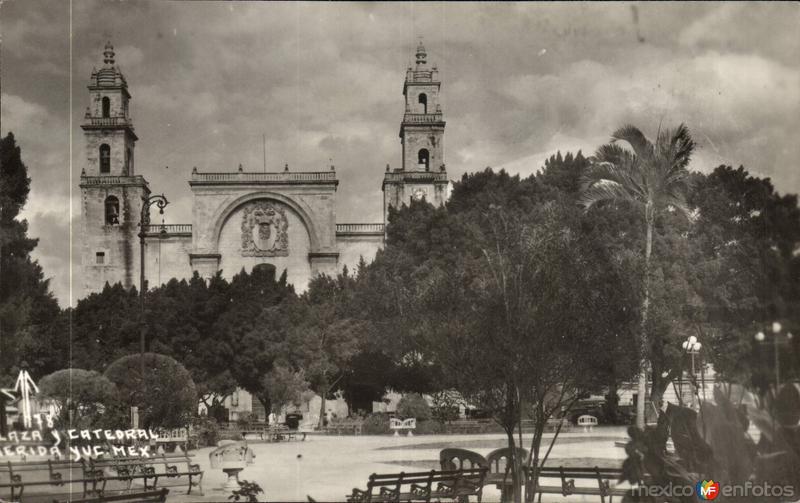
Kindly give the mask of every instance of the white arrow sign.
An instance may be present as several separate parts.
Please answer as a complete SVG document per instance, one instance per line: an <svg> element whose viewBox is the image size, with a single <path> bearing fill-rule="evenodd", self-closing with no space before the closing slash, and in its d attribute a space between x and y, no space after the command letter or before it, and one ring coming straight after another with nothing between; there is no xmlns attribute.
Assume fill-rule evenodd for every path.
<svg viewBox="0 0 800 503"><path fill-rule="evenodd" d="M39 391L34 380L30 376L26 370L21 370L13 390L22 396L22 410L24 427L30 429L32 426L32 417L30 399L32 389L36 394Z"/></svg>

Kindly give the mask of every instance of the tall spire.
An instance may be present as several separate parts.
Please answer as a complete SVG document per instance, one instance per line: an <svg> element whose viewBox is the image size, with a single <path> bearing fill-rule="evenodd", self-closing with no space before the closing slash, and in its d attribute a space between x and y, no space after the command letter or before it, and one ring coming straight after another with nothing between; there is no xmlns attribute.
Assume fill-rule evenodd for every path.
<svg viewBox="0 0 800 503"><path fill-rule="evenodd" d="M113 46L109 40L105 46L104 55L104 62L106 66L113 66L115 61L114 59L115 55L114 51Z"/></svg>

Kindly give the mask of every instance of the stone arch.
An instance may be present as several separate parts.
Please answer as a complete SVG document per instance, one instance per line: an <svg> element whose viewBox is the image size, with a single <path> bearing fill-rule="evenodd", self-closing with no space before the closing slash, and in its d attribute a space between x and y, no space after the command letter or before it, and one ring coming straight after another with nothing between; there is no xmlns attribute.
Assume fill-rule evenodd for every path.
<svg viewBox="0 0 800 503"><path fill-rule="evenodd" d="M253 192L240 196L225 206L223 210L216 216L213 230L212 239L214 253L218 253L220 236L224 225L233 213L243 205L253 200L266 199L272 200L284 204L297 214L303 223L309 238L311 252L317 252L320 248L319 241L313 219L306 210L291 198L278 193L266 191L261 191L257 192Z"/></svg>

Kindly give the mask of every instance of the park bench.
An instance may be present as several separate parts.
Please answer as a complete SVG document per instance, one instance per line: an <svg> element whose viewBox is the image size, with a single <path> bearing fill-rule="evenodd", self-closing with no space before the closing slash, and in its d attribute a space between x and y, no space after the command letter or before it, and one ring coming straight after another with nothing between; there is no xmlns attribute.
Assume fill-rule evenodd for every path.
<svg viewBox="0 0 800 503"><path fill-rule="evenodd" d="M394 431L394 436L399 436L399 430L408 430L407 436L413 436L413 430L416 429L416 419L414 418L403 419L395 418L390 418L390 423L389 428Z"/></svg>
<svg viewBox="0 0 800 503"><path fill-rule="evenodd" d="M147 503L164 503L169 490L165 488L155 491L150 491L135 493L125 493L113 495L107 495L96 497L80 499L66 499L64 500L54 499L52 503L97 503L114 502Z"/></svg>
<svg viewBox="0 0 800 503"><path fill-rule="evenodd" d="M437 501L444 499L467 501L470 496L475 496L480 503L487 469L479 468L459 470L417 472L407 473L403 472L390 474L372 474L369 478L366 491L354 488L351 494L347 496L347 501L355 503L368 502L392 503L418 501L429 502L433 500Z"/></svg>
<svg viewBox="0 0 800 503"><path fill-rule="evenodd" d="M615 468L572 468L560 466L562 467L543 467L538 470L539 480L535 493L540 494L560 494L565 497L572 495L595 495L600 497L601 503L612 503L614 496L623 497L628 491L611 486L612 482L621 479L621 469ZM576 485L575 479L596 481L596 485ZM561 481L559 485L549 485L541 483L543 479L546 481L554 479Z"/></svg>
<svg viewBox="0 0 800 503"><path fill-rule="evenodd" d="M467 434L472 433L484 433L491 425L491 420L457 420L459 421L454 421L448 424L448 427L455 433Z"/></svg>
<svg viewBox="0 0 800 503"><path fill-rule="evenodd" d="M158 436L155 441L156 443L158 452L162 454L165 450L168 452L172 452L179 446L181 446L184 452L188 450L188 445L191 434L189 428L164 429L157 429L156 432Z"/></svg>
<svg viewBox="0 0 800 503"><path fill-rule="evenodd" d="M553 432L557 431L559 427L559 424L561 424L561 431L566 432L570 431L572 427L572 423L568 419L564 418L562 424L562 419L558 418L551 418L546 421L546 425L545 430L549 430Z"/></svg>
<svg viewBox="0 0 800 503"><path fill-rule="evenodd" d="M340 435L344 434L361 435L363 422L355 420L350 421L332 422L323 428L323 431L327 434L333 434Z"/></svg>
<svg viewBox="0 0 800 503"><path fill-rule="evenodd" d="M583 427L584 432L591 432L593 429L593 427L598 425L598 421L596 417L589 415L583 415L578 418L577 423L578 427Z"/></svg>
<svg viewBox="0 0 800 503"><path fill-rule="evenodd" d="M304 441L308 433L298 431L297 429L293 429L284 424L278 424L268 425L265 423L254 423L239 429L230 428L229 431L238 432L238 435L231 435L237 439L246 439L248 435L257 435L261 440L276 442L286 440L300 440Z"/></svg>
<svg viewBox="0 0 800 503"><path fill-rule="evenodd" d="M197 487L201 495L203 494L202 486L203 472L200 468L199 464L193 463L188 454L165 454L148 457L114 457L94 459L89 460L84 479L90 481L95 481L92 492L98 492L95 486L109 478L105 472L115 472L116 476L111 477L111 480L120 480L127 483L127 490L131 487L134 480L141 479L145 490L151 489L155 490L161 481L161 487L172 487L187 486L187 494L191 494L193 488ZM102 494L104 486L98 491Z"/></svg>
<svg viewBox="0 0 800 503"><path fill-rule="evenodd" d="M268 440L277 442L285 440L291 441L292 440L298 440L304 441L306 438L306 432L300 432L296 429L292 429L284 424L278 424L271 426L265 431L268 436Z"/></svg>
<svg viewBox="0 0 800 503"><path fill-rule="evenodd" d="M44 460L40 461L13 462L9 461L0 464L0 494L10 492L11 500L21 499L24 492L25 487L36 486L62 486L71 479L70 474L73 469L79 470L80 474L74 481L82 481L85 470L84 464L80 462L73 462L69 460ZM48 479L36 478L36 472L43 474L46 470Z"/></svg>
<svg viewBox="0 0 800 503"><path fill-rule="evenodd" d="M198 464L193 464L187 455L163 455L149 458L135 457L112 457L75 461L69 460L49 460L13 463L10 461L0 464L0 494L9 493L12 501L21 500L26 488L47 487L56 487L77 484L82 487L83 498L105 496L108 482L119 482L120 487L115 489L129 491L134 480L142 480L145 490L155 490L160 480L162 486L173 487L181 485L188 485L187 494L191 494L193 488L198 486L201 496L203 474ZM185 462L185 467L178 466Z"/></svg>

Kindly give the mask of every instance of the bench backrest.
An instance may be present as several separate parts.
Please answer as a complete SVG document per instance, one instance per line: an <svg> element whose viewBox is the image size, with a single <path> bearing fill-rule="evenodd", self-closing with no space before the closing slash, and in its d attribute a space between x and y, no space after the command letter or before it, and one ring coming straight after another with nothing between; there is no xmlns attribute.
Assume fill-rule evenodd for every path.
<svg viewBox="0 0 800 503"><path fill-rule="evenodd" d="M466 449L454 448L446 448L440 451L439 459L441 470L458 470L470 468L489 468L489 463L485 457L475 452Z"/></svg>
<svg viewBox="0 0 800 503"><path fill-rule="evenodd" d="M545 478L573 478L596 479L599 477L603 479L618 480L622 474L622 470L618 468L580 467L576 468L572 467L552 467L543 467L539 469L539 476Z"/></svg>
<svg viewBox="0 0 800 503"><path fill-rule="evenodd" d="M388 488L400 492L402 486L406 486L414 484L430 488L441 482L452 484L462 482L468 482L476 486L482 487L487 469L485 466L480 468L457 470L445 470L439 471L433 470L426 472L405 472L385 474L372 474L367 485L367 493L373 493L374 488Z"/></svg>
<svg viewBox="0 0 800 503"><path fill-rule="evenodd" d="M597 425L598 421L596 417L589 415L583 415L578 418L578 424L579 426L588 425Z"/></svg>
<svg viewBox="0 0 800 503"><path fill-rule="evenodd" d="M497 449L489 453L486 458L489 464L489 473L505 473L509 467L511 450L510 448L505 447L503 448ZM515 456L520 466L525 466L527 462L528 452L525 448L517 447L515 449Z"/></svg>

